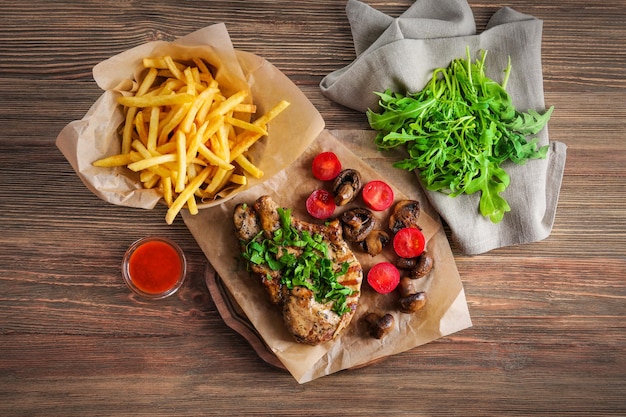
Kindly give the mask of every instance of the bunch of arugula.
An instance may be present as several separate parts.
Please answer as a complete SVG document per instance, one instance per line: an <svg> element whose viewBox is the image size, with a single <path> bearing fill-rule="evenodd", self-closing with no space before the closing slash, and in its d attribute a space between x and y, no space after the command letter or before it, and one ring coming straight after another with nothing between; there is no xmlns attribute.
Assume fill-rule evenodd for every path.
<svg viewBox="0 0 626 417"><path fill-rule="evenodd" d="M352 295L353 291L339 283L337 277L347 274L349 263L343 263L339 271L334 270L329 255L328 248L320 234L311 234L306 231L299 231L291 225L291 210L279 208L280 227L276 230L271 238L265 238L262 231L246 244L242 256L247 262L259 265L266 265L273 271L282 270L281 283L291 290L296 286L303 286L312 291L316 300L321 303L333 302L332 309L337 315L342 315L350 310L347 304L347 297ZM268 273L267 280L273 279Z"/></svg>
<svg viewBox="0 0 626 417"><path fill-rule="evenodd" d="M537 134L548 122L554 107L541 114L531 109L526 112L518 112L505 88L511 71L510 59L504 73L503 83L499 84L485 75L486 52L481 50L481 58L472 63L468 47L467 58L454 59L447 68L439 68L435 70L430 81L421 92L413 94L393 93L389 90L377 93L382 111L378 113L368 109L367 115L370 126L378 132L375 142L379 149L391 149L405 144L409 155L407 159L394 163L395 167L410 170L417 170L427 189L444 192L454 197L463 193L470 194L481 191L479 211L494 223L500 222L506 212L512 210L507 202L500 194L509 186L510 178L501 166L507 159L521 165L530 159L546 158L548 146L537 147L537 138L527 141L525 136Z"/></svg>

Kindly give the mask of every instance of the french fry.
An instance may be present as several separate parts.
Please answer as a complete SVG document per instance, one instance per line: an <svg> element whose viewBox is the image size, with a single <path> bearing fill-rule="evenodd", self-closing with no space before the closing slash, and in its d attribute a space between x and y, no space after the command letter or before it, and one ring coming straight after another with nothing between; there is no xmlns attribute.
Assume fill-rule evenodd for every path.
<svg viewBox="0 0 626 417"><path fill-rule="evenodd" d="M134 123L135 125L135 129L142 143L147 144L148 140L148 132L146 129L145 120L144 122L143 112L137 112Z"/></svg>
<svg viewBox="0 0 626 417"><path fill-rule="evenodd" d="M137 161L132 157L138 153L135 152L133 153L129 153L113 155L96 161L95 161L92 166L109 168L113 167L126 166L131 163Z"/></svg>
<svg viewBox="0 0 626 417"><path fill-rule="evenodd" d="M165 219L168 224L172 223L180 211L185 208L193 215L198 213L198 200L220 198L235 189L248 184L248 177L261 178L264 172L245 156L248 149L268 133L267 125L290 104L284 100L254 120L250 120L257 111L257 106L251 102L248 90L237 91L229 96L225 96L209 65L199 57L188 61L178 61L169 56L143 58L143 78L136 80L137 91L119 96L117 100L126 113L121 133L122 154L109 156L93 162L94 166L105 168L125 167L138 173L143 187L159 189L168 208Z"/></svg>
<svg viewBox="0 0 626 417"><path fill-rule="evenodd" d="M163 61L164 60L167 67L174 77L182 81L185 81L184 76L181 70L176 64L170 56L167 56L163 57Z"/></svg>
<svg viewBox="0 0 626 417"><path fill-rule="evenodd" d="M160 179L160 177L150 171L145 170L141 172L143 173L147 173L151 175L145 175L146 178L142 181L144 188L149 189L151 189L155 187Z"/></svg>
<svg viewBox="0 0 626 417"><path fill-rule="evenodd" d="M262 135L267 135L267 131L264 127L256 125L234 117L227 116L225 122L231 125L253 132L258 133Z"/></svg>
<svg viewBox="0 0 626 417"><path fill-rule="evenodd" d="M165 176L161 178L161 186L164 200L168 207L172 206L173 201L173 197L171 177L169 176Z"/></svg>
<svg viewBox="0 0 626 417"><path fill-rule="evenodd" d="M189 133L194 122L197 114L200 109L205 102L212 102L212 100L207 100L220 91L216 89L207 88L199 94L189 109L182 122L180 127L183 132Z"/></svg>
<svg viewBox="0 0 626 417"><path fill-rule="evenodd" d="M178 195L169 208L166 214L166 220L167 224L171 224L177 215L183 207L189 198L193 196L196 190L199 189L206 179L211 171L209 167L207 167L185 187L185 189Z"/></svg>
<svg viewBox="0 0 626 417"><path fill-rule="evenodd" d="M196 215L198 212L197 201L196 203L195 195L192 195L188 198L187 203L187 207L191 215Z"/></svg>
<svg viewBox="0 0 626 417"><path fill-rule="evenodd" d="M146 159L151 157L160 155L161 153L156 152L156 151L153 153L148 150L141 141L137 140L136 140L131 143L132 148L136 150L142 157Z"/></svg>
<svg viewBox="0 0 626 417"><path fill-rule="evenodd" d="M257 167L247 158L243 154L234 159L237 163L241 166L243 170L247 172L255 178L260 178L263 176L263 172Z"/></svg>
<svg viewBox="0 0 626 417"><path fill-rule="evenodd" d="M132 141L132 132L134 123L134 119L137 112L137 106L128 106L125 123L122 135L122 153L126 153L130 152L130 145Z"/></svg>
<svg viewBox="0 0 626 417"><path fill-rule="evenodd" d="M234 107L241 103L246 97L248 93L244 89L231 96L227 99L220 103L216 109L211 111L207 116L209 118L217 116L222 116L234 109Z"/></svg>
<svg viewBox="0 0 626 417"><path fill-rule="evenodd" d="M240 103L233 108L234 112L249 113L255 113L256 111L256 106L253 104L244 103Z"/></svg>
<svg viewBox="0 0 626 417"><path fill-rule="evenodd" d="M262 126L267 124L276 117L290 105L290 103L282 99L278 104L263 115L256 119L253 123L258 126Z"/></svg>
<svg viewBox="0 0 626 417"><path fill-rule="evenodd" d="M201 59L197 58L193 58L192 60L199 70L202 73L210 75L212 79L212 75L210 71L205 62Z"/></svg>
<svg viewBox="0 0 626 417"><path fill-rule="evenodd" d="M184 118L187 112L191 106L191 103L185 103L176 109L174 113L169 113L173 116L165 123L159 133L158 144L162 144L166 142L174 130L181 122Z"/></svg>
<svg viewBox="0 0 626 417"><path fill-rule="evenodd" d="M145 95L153 84L157 76L158 72L158 70L154 68L150 68L142 82L137 91L136 96L141 96Z"/></svg>
<svg viewBox="0 0 626 417"><path fill-rule="evenodd" d="M236 167L228 162L220 158L208 148L204 144L200 144L198 149L198 153L206 159L208 163L219 167L225 170L232 170Z"/></svg>
<svg viewBox="0 0 626 417"><path fill-rule="evenodd" d="M225 170L219 167L211 179L210 183L208 185L205 189L205 195L209 197L213 196L218 192L226 177L229 170Z"/></svg>
<svg viewBox="0 0 626 417"><path fill-rule="evenodd" d="M177 146L177 151L176 155L178 164L177 169L178 174L175 186L175 192L179 193L183 191L185 187L185 176L187 169L186 146L186 137L184 133L180 130L175 133L175 139Z"/></svg>
<svg viewBox="0 0 626 417"><path fill-rule="evenodd" d="M221 127L216 133L219 145L218 156L225 160L228 160L230 156L230 148L228 138L229 126L223 123Z"/></svg>
<svg viewBox="0 0 626 417"><path fill-rule="evenodd" d="M237 174L233 174L230 179L232 183L242 185L246 185L247 183L247 177L244 175Z"/></svg>
<svg viewBox="0 0 626 417"><path fill-rule="evenodd" d="M148 135L147 146L149 150L155 149L157 145L158 133L159 121L160 111L160 107L156 106L151 108L150 114Z"/></svg>
<svg viewBox="0 0 626 417"><path fill-rule="evenodd" d="M172 162L176 161L177 155L173 154L164 154L166 155L161 155L143 159L139 161L129 164L128 168L135 172L155 166L161 165L167 162Z"/></svg>
<svg viewBox="0 0 626 417"><path fill-rule="evenodd" d="M166 106L179 105L193 102L195 96L185 93L173 94L154 96L122 96L118 98L118 103L124 106L132 108L133 107L143 107Z"/></svg>
<svg viewBox="0 0 626 417"><path fill-rule="evenodd" d="M196 91L196 81L193 75L192 67L188 67L184 70L183 74L184 73L185 80L187 87L187 93L195 96L197 94Z"/></svg>

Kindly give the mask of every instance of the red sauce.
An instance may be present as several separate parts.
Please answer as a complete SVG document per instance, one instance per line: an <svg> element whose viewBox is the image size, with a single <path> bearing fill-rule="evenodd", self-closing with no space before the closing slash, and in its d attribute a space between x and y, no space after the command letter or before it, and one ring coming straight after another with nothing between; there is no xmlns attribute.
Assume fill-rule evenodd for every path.
<svg viewBox="0 0 626 417"><path fill-rule="evenodd" d="M155 240L146 242L136 248L130 257L128 266L130 278L136 287L145 293L154 294L158 294L167 291L175 286L180 278L183 271L183 263L176 249L165 242Z"/></svg>

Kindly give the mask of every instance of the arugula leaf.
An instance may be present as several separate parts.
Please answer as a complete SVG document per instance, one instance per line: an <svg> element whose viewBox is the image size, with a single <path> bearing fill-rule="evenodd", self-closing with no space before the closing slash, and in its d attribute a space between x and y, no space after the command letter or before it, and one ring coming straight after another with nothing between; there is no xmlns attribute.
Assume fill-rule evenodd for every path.
<svg viewBox="0 0 626 417"><path fill-rule="evenodd" d="M472 63L468 46L466 58L454 59L447 68L437 68L428 83L420 92L403 94L391 91L375 92L379 97L380 113L368 109L367 116L371 128L378 131L374 143L382 150L405 146L409 157L394 164L398 169L417 170L427 189L446 193L452 197L462 194L481 193L479 208L482 215L497 223L501 221L505 213L512 209L501 194L510 184L509 176L502 167L503 162L510 161L520 165L531 159L546 158L548 146L538 147L536 137L527 141L526 136L535 135L544 128L551 116L554 106L541 114L531 109L526 112L519 112L514 106L505 88L512 69L510 59L504 71L503 83L499 84L485 75L486 51L482 51L481 58Z"/></svg>
<svg viewBox="0 0 626 417"><path fill-rule="evenodd" d="M540 114L536 111L530 108L527 113L518 113L516 118L506 125L511 129L525 135L532 135L537 133L545 126L553 111L553 107L550 107L544 114Z"/></svg>
<svg viewBox="0 0 626 417"><path fill-rule="evenodd" d="M311 234L306 231L299 232L291 223L291 210L278 208L280 225L271 238L266 238L263 232L259 232L255 237L245 244L244 249L241 254L242 258L250 264L267 265L272 271L282 270L281 283L291 289L296 286L304 286L313 292L316 301L323 303L333 302L332 310L340 316L351 310L347 305L347 297L352 295L353 291L338 282L338 277L347 274L349 264L344 262L339 270L333 270L333 264L329 258L329 251L320 234ZM267 279L272 280L268 273Z"/></svg>
<svg viewBox="0 0 626 417"><path fill-rule="evenodd" d="M510 183L510 179L507 173L494 162L484 155L478 156L479 170L479 174L470 181L465 188L466 194L472 194L478 191L482 191L479 207L480 211L483 216L488 216L492 222L497 223L501 221L505 213L510 211L510 207L506 200L500 195Z"/></svg>

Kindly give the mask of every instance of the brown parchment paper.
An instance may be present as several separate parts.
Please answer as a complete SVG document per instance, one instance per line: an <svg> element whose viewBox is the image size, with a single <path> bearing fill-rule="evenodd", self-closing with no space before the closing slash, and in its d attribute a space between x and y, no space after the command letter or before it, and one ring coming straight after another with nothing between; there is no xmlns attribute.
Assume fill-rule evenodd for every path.
<svg viewBox="0 0 626 417"><path fill-rule="evenodd" d="M364 281L360 302L353 322L337 340L314 347L297 343L286 330L280 312L270 304L264 289L245 269L239 260L238 243L233 231L232 214L235 205L241 202L253 203L260 195L269 195L282 206L293 209L293 215L309 221L316 221L306 214L305 200L312 190L329 185L315 179L311 174L310 168L313 157L321 151L331 150L337 154L344 167L355 168L361 172L364 182L374 179L385 179L391 184L397 198L415 198L427 205L426 200L409 180L398 177L396 182L403 184L402 189L384 175L393 177L394 171L379 172L374 169L375 157L370 161L354 154L344 143L352 148L374 156L375 152L361 141L362 136L348 131L342 141L325 129L293 164L278 173L268 181L242 192L220 206L205 210L194 216L183 213L185 223L234 298L266 343L297 381L303 383L342 370L365 365L383 357L402 352L471 326L471 321L462 285L447 238L440 222L429 215L427 210L422 212L419 222L428 241L427 248L434 255L435 267L429 277L421 280L422 289L428 292L428 300L424 309L413 315L399 313L397 307L397 293L381 295L374 292ZM395 330L381 341L368 337L360 319L366 312L391 313L395 318ZM387 251L375 258L355 250L365 272L375 263L393 258L390 246ZM376 213L380 222L386 220L389 212ZM355 204L362 204L360 197Z"/></svg>
<svg viewBox="0 0 626 417"><path fill-rule="evenodd" d="M249 153L257 165L265 174L262 179L249 178L248 185L221 196L219 200L198 203L198 208L217 206L243 189L253 186L268 179L294 161L324 128L324 122L319 113L297 86L268 61L256 55L234 49L225 24L217 24L199 30L172 42L156 41L141 45L107 59L94 67L93 75L96 82L104 91L81 120L70 122L57 136L56 144L86 186L101 199L114 204L149 209L153 208L161 199L161 194L156 190L143 189L136 174L124 167L111 169L91 166L93 161L120 152L121 144L118 128L123 121L123 114L116 100L119 95L137 88L133 81L141 67L143 58L169 55L176 59L185 60L195 57L203 58L216 69L215 77L226 95L245 89L250 90L252 100L257 107L257 114L263 114L283 99L289 101L291 105L269 124L267 138L262 139L253 146Z"/></svg>

